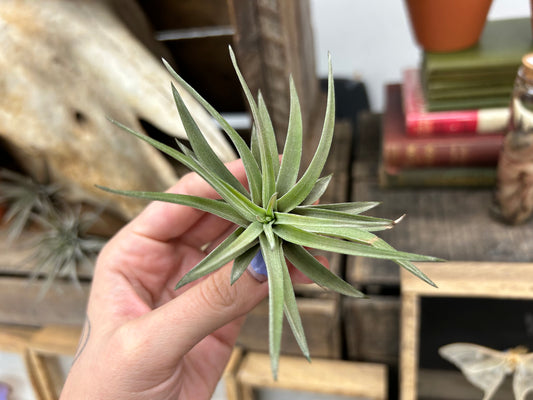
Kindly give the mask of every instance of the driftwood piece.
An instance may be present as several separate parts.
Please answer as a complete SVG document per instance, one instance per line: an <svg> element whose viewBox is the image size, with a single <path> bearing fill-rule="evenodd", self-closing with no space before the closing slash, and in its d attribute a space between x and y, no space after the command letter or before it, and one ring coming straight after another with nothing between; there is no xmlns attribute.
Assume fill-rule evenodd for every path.
<svg viewBox="0 0 533 400"><path fill-rule="evenodd" d="M130 199L107 195L95 188L95 184L123 189L164 190L177 179L175 171L160 154L149 146L123 132L107 120L111 118L142 132L140 120L144 120L171 135L183 138L185 134L172 99L170 88L171 78L160 62L144 47L113 13L112 6L103 1L73 0L52 0L44 2L2 0L0 4L0 88L0 135L14 157L32 176L39 178L46 163L53 179L68 188L70 199L101 203L104 198L110 208L125 218L132 218L142 205ZM226 161L234 157L232 150L208 115L187 93L182 93L185 101L200 127L222 159Z"/></svg>

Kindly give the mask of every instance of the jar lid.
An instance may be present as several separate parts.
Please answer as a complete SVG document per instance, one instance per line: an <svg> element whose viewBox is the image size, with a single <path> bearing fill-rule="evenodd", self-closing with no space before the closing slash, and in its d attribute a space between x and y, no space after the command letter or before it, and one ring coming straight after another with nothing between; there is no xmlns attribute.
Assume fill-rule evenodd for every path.
<svg viewBox="0 0 533 400"><path fill-rule="evenodd" d="M529 54L525 54L522 58L523 74L524 78L528 79L529 80L533 80L533 53L527 53Z"/></svg>
<svg viewBox="0 0 533 400"><path fill-rule="evenodd" d="M522 64L529 69L533 70L533 53L527 53L529 54L525 54L522 58Z"/></svg>

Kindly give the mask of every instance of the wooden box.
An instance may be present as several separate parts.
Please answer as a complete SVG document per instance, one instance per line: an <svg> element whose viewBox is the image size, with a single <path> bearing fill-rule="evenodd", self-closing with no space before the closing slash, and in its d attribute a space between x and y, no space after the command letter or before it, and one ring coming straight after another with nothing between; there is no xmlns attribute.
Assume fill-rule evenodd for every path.
<svg viewBox="0 0 533 400"><path fill-rule="evenodd" d="M343 326L346 348L346 353L349 360L383 363L389 365L394 366L398 364L399 350L400 306L399 298L394 296L371 296L367 299L343 298Z"/></svg>
<svg viewBox="0 0 533 400"><path fill-rule="evenodd" d="M0 323L33 326L41 326L53 324L60 324L78 326L83 325L90 286L90 280L92 276L92 269L86 266L79 270L80 286L78 287L69 281L58 280L53 285L44 295L42 293L44 282L41 278L30 282L31 271L35 268L35 261L31 259L32 251L31 247L34 239L32 232L26 232L14 243L8 242L5 230L0 229Z"/></svg>
<svg viewBox="0 0 533 400"><path fill-rule="evenodd" d="M228 45L233 45L242 72L254 96L261 90L273 121L279 144L283 143L288 122L289 104L289 73L293 76L301 102L304 127L311 123L311 119L320 96L319 84L316 76L314 46L311 24L309 0L286 1L282 0L188 0L184 1L156 0L139 2L155 30L155 35L169 50L181 75L220 112L242 112L247 111L239 84L229 58Z"/></svg>
<svg viewBox="0 0 533 400"><path fill-rule="evenodd" d="M340 358L342 353L339 298L304 298L298 297L297 302L307 340L311 356L325 358ZM268 345L269 341L268 334L268 300L266 300L249 313L243 326L237 342L242 347L251 351L257 351L268 352ZM282 354L291 355L301 355L301 351L286 320L284 322L281 349Z"/></svg>
<svg viewBox="0 0 533 400"><path fill-rule="evenodd" d="M384 365L368 363L359 363L337 360L313 359L310 364L305 358L285 356L280 357L278 379L274 380L271 373L269 355L260 353L244 352L237 348L234 352L224 376L227 388L228 400L251 400L263 397L261 392L271 392L269 398L275 395L285 398L293 398L298 392L298 399L300 394L306 398L330 398L332 396L345 398L372 399L378 400L387 398L387 370ZM261 395L256 397L256 391ZM312 396L307 397L305 393Z"/></svg>
<svg viewBox="0 0 533 400"><path fill-rule="evenodd" d="M0 324L0 352L17 353L24 359L25 368L35 396L36 400L54 400L58 399L77 347L82 330L78 327L59 325L52 325L40 328L32 327L26 327Z"/></svg>
<svg viewBox="0 0 533 400"><path fill-rule="evenodd" d="M440 359L437 352L440 346L456 342L471 342L502 351L520 345L533 348L532 322L533 296L533 263L463 262L447 262L445 263L419 263L418 266L437 284L438 288L431 287L409 273L402 272L402 302L400 372L401 384L401 400L408 400L438 396L442 398L469 399L472 394L472 388L468 386L465 378L460 379L456 368ZM467 390L463 393L458 393L458 386L449 382L460 381ZM436 386L430 382L441 382L441 386ZM482 392L473 390L481 398Z"/></svg>

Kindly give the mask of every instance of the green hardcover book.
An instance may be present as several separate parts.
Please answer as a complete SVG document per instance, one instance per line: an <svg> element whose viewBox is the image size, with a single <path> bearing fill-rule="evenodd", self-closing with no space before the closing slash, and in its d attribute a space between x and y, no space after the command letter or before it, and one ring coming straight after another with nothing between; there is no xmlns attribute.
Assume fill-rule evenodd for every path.
<svg viewBox="0 0 533 400"><path fill-rule="evenodd" d="M478 44L468 49L462 51L445 53L438 53L424 52L422 71L422 78L428 111L438 111L468 109L479 109L493 107L504 107L508 105L515 77L523 55L533 50L531 26L530 18L511 19L488 21Z"/></svg>
<svg viewBox="0 0 533 400"><path fill-rule="evenodd" d="M435 187L470 187L474 188L487 187L494 187L496 183L496 178L497 172L495 167L474 167L422 168L393 169L381 164L378 173L380 186L384 188L412 188Z"/></svg>
<svg viewBox="0 0 533 400"><path fill-rule="evenodd" d="M435 111L464 110L473 110L489 108L500 108L509 106L510 100L510 96L504 96L502 97L485 97L473 98L451 99L427 100L427 110L432 112Z"/></svg>
<svg viewBox="0 0 533 400"><path fill-rule="evenodd" d="M469 87L461 88L450 88L428 91L427 98L429 100L446 100L475 98L498 97L503 97L510 98L513 86L513 81L511 83L505 86L489 86L473 88Z"/></svg>
<svg viewBox="0 0 533 400"><path fill-rule="evenodd" d="M507 70L515 73L523 55L533 50L531 23L530 18L518 18L501 20L487 21L485 28L477 45L463 51L444 53L438 53L424 52L423 67L428 80L449 74L455 74L459 79L468 80L468 74L495 73L499 70Z"/></svg>

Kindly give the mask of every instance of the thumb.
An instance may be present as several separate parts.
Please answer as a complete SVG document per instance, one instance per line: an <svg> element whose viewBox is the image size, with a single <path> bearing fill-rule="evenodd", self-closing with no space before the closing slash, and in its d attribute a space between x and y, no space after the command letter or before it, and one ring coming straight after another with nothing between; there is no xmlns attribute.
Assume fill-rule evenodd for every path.
<svg viewBox="0 0 533 400"><path fill-rule="evenodd" d="M152 339L149 346L154 346L152 354L166 354L170 359L166 360L171 363L175 362L181 358L200 341L211 333L250 311L262 300L268 295L268 283L256 280L250 273L245 272L234 284L230 286L231 264L229 264L189 288L171 301L150 313L145 315L146 320L141 322L142 329L148 329ZM238 335L237 330L233 334ZM226 338L230 340L234 338Z"/></svg>

